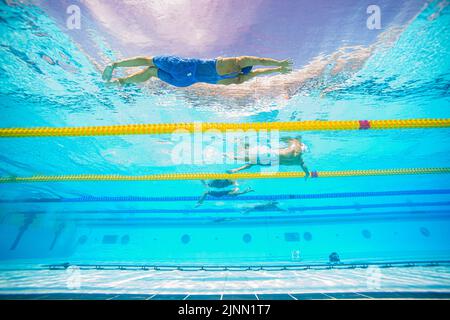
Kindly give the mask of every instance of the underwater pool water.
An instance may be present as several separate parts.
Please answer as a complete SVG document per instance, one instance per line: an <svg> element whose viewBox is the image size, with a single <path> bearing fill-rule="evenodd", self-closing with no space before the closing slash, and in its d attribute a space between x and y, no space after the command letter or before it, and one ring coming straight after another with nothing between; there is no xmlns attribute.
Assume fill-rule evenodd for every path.
<svg viewBox="0 0 450 320"><path fill-rule="evenodd" d="M172 35L180 47L173 47L164 27L156 33L151 53L139 50L150 50L142 41L128 42L124 34L113 32L114 25L102 19L106 9L82 2L82 29L70 31L65 25L67 2L0 2L0 127L58 127L149 123L200 122L269 122L315 120L335 120L449 118L450 55L450 10L447 2L399 1L379 1L385 10L382 30L368 30L365 26L367 4L359 2L360 9L348 13L339 1L325 6L291 2L273 18L287 29L258 29L270 16L268 12L278 5L271 1L261 1L260 7L242 10L249 23L241 26L242 35L226 36L222 47L206 37L204 47L190 43L180 34ZM255 192L233 198L207 198L202 207L194 207L205 187L199 181L77 182L0 183L0 290L4 292L58 292L69 289L67 268L48 270L47 265L141 265L181 267L326 265L335 252L343 263L450 261L450 182L447 174L302 179L263 179L239 181L241 188L251 187ZM227 164L174 164L170 155L175 145L170 135L22 138L0 138L0 177L69 174L110 174L139 175L166 173L223 172L235 166ZM310 169L318 171L447 167L450 159L450 133L448 128L420 129L400 130L311 131L299 132L310 150L303 158ZM85 291L112 292L213 292L220 290L243 292L251 282L262 292L313 291L359 290L366 285L366 271L265 271L235 274L224 271L199 277L196 271L146 274L117 270L108 273L81 270ZM155 80L141 86L109 87L101 80L101 67L113 60L137 54L160 54L165 53L205 57L250 54L294 59L295 67L293 74L259 78L241 86L173 88ZM408 279L401 279L401 270L386 271L385 288L449 291L450 279L447 266L435 269L415 269ZM149 33L137 18L135 36ZM312 13L310 28L298 29L307 23L300 18ZM154 18L166 11L172 8L153 8ZM132 15L137 8L124 6L124 14ZM321 30L311 22L323 19ZM258 288L258 278L269 281ZM205 16L202 27L213 23ZM123 5L112 1L112 9ZM280 132L282 138L293 134ZM102 288L102 279L110 279ZM281 167L281 172L294 169Z"/></svg>

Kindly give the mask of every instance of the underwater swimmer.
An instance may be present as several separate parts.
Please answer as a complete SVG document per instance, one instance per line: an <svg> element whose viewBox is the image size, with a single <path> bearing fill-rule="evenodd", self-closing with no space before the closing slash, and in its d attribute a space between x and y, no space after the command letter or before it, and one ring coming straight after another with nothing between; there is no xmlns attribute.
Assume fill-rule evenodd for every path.
<svg viewBox="0 0 450 320"><path fill-rule="evenodd" d="M203 185L208 189L203 194L195 206L198 207L203 203L207 196L219 197L228 196L236 196L255 191L249 187L242 191L239 189L239 185L235 180L223 179L217 179L206 182L202 180Z"/></svg>
<svg viewBox="0 0 450 320"><path fill-rule="evenodd" d="M105 81L116 84L138 83L146 81L153 77L158 78L163 81L177 87L186 87L200 82L204 83L228 85L233 84L240 84L257 76L275 73L288 73L292 71L292 60L279 60L249 56L231 57L227 58L207 59L184 58L176 56L150 56L148 57L139 57L127 59L115 62L109 65L105 68L102 76ZM144 69L127 77L114 79L112 77L114 70L119 67L147 67ZM258 65L273 68L266 68L252 69Z"/></svg>
<svg viewBox="0 0 450 320"><path fill-rule="evenodd" d="M247 214L251 212L259 212L276 211L283 212L288 211L284 209L279 207L278 205L279 203L275 201L273 201L263 204L258 204L251 207L248 207L243 210L243 214Z"/></svg>
<svg viewBox="0 0 450 320"><path fill-rule="evenodd" d="M233 156L232 159L237 160L242 160L248 163L240 167L226 171L231 174L247 169L255 165L266 166L272 164L264 164L260 162L258 154L271 153L271 158L278 157L278 164L290 166L295 165L299 165L305 173L305 180L311 175L303 159L303 154L308 151L308 147L303 143L301 141L301 137L285 137L280 140L287 143L286 147L274 150L264 146L260 146L255 148L249 148L249 145L245 145L245 156Z"/></svg>

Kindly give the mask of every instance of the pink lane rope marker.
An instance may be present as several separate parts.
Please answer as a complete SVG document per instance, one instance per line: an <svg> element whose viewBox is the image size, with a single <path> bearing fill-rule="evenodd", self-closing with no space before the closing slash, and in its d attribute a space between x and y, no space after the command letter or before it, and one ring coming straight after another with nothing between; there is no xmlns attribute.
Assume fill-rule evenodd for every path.
<svg viewBox="0 0 450 320"><path fill-rule="evenodd" d="M370 121L368 120L361 120L359 121L360 127L359 129L362 130L370 129L371 125L370 126Z"/></svg>

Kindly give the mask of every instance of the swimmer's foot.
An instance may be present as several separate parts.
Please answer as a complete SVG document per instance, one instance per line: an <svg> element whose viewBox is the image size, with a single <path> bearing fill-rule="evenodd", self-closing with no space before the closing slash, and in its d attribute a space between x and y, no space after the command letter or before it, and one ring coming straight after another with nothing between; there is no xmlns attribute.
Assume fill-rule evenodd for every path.
<svg viewBox="0 0 450 320"><path fill-rule="evenodd" d="M104 81L109 81L111 80L114 69L113 65L109 65L107 66L106 66L103 72L102 77Z"/></svg>
<svg viewBox="0 0 450 320"><path fill-rule="evenodd" d="M280 61L279 66L284 68L292 70L293 66L293 60L291 59L288 59Z"/></svg>
<svg viewBox="0 0 450 320"><path fill-rule="evenodd" d="M244 192L246 193L253 192L255 191L250 187L248 187Z"/></svg>
<svg viewBox="0 0 450 320"><path fill-rule="evenodd" d="M288 67L280 67L279 70L280 73L283 74L287 74L291 72L292 72L292 68Z"/></svg>
<svg viewBox="0 0 450 320"><path fill-rule="evenodd" d="M232 170L228 170L225 172L229 174L233 174L237 172L239 172L235 169L230 169Z"/></svg>

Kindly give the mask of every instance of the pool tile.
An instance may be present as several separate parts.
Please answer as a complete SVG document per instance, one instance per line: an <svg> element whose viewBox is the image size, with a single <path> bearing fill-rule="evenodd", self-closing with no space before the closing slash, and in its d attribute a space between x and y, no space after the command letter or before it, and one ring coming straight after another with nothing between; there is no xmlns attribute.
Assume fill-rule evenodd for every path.
<svg viewBox="0 0 450 320"><path fill-rule="evenodd" d="M303 294L291 294L292 296L298 300L328 300L333 298L331 297L321 293L305 293Z"/></svg>
<svg viewBox="0 0 450 320"><path fill-rule="evenodd" d="M47 296L44 294L7 294L3 295L4 294L0 295L0 300L40 300L40 298Z"/></svg>
<svg viewBox="0 0 450 320"><path fill-rule="evenodd" d="M225 294L222 296L222 300L257 300L257 298L255 294Z"/></svg>
<svg viewBox="0 0 450 320"><path fill-rule="evenodd" d="M257 294L259 300L294 300L294 299L291 295L287 294Z"/></svg>
<svg viewBox="0 0 450 320"><path fill-rule="evenodd" d="M188 300L219 300L221 299L221 295L190 295L185 299Z"/></svg>
<svg viewBox="0 0 450 320"><path fill-rule="evenodd" d="M284 233L285 241L290 242L296 242L300 241L300 234L296 232L293 232L289 233Z"/></svg>
<svg viewBox="0 0 450 320"><path fill-rule="evenodd" d="M158 294L154 296L149 300L183 300L188 295L184 294Z"/></svg>
<svg viewBox="0 0 450 320"><path fill-rule="evenodd" d="M74 294L49 294L46 298L45 296L45 300L106 300L110 298L116 296L113 294L81 294L76 293Z"/></svg>
<svg viewBox="0 0 450 320"><path fill-rule="evenodd" d="M337 293L327 293L327 295L337 299L366 299L370 297L365 297L359 294L352 292L341 292Z"/></svg>
<svg viewBox="0 0 450 320"><path fill-rule="evenodd" d="M116 235L104 235L102 241L103 244L115 244L117 242L118 238L118 236Z"/></svg>
<svg viewBox="0 0 450 320"><path fill-rule="evenodd" d="M146 300L150 299L155 295L151 294L149 295L131 294L118 294L120 295L116 295L109 299L112 300Z"/></svg>
<svg viewBox="0 0 450 320"><path fill-rule="evenodd" d="M450 299L450 292L361 292L365 295L377 299Z"/></svg>

